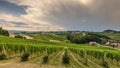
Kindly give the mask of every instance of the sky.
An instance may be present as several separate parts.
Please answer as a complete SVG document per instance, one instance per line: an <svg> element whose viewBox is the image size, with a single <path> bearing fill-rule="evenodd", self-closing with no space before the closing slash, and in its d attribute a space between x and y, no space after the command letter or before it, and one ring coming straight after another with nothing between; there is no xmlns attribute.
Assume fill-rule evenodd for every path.
<svg viewBox="0 0 120 68"><path fill-rule="evenodd" d="M32 31L63 31L70 30L91 31L102 31L108 29L120 31L120 0L0 0L0 26L1 26L5 29L9 30L13 30Z"/></svg>

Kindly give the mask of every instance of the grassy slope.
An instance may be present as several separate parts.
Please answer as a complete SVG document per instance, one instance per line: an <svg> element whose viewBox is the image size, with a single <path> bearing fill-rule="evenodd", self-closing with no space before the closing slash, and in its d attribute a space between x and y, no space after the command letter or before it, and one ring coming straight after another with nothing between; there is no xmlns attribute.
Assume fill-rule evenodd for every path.
<svg viewBox="0 0 120 68"><path fill-rule="evenodd" d="M52 34L52 36L46 36L42 37L44 36L39 36L35 35L36 38L32 40L20 39L14 38L10 38L5 36L1 36L0 34L0 44L12 44L23 45L27 45L25 46L30 45L32 45L30 44L37 46L42 46L40 45L45 46L56 46L65 47L79 49L93 50L98 51L103 51L112 52L119 53L120 51L116 50L116 49L104 47L98 46L94 46L86 44L75 44L64 42L51 42L47 40L49 39L53 39L57 40L55 39L60 40L58 39L57 38L55 34L54 38L55 37L54 39ZM80 67L79 66L79 64L84 61L81 60L80 62L79 60L77 61L74 60L75 58L76 60L78 57L74 55L70 57L72 57L75 56L74 57L74 59L73 58L70 58L73 59L73 61L72 59L71 61L72 63L71 63L73 67L76 66ZM54 56L51 58L57 58L52 60L54 61L57 60L61 61L58 59L61 57L57 56L56 57ZM66 40L65 39L64 36L62 39ZM95 63L93 61L93 64L95 64ZM77 65L75 64L74 63L77 63ZM99 67L99 64L97 64L96 65L98 65ZM96 66L94 65L92 65L92 66ZM45 38L47 39L42 39ZM85 67L88 68L90 67Z"/></svg>
<svg viewBox="0 0 120 68"><path fill-rule="evenodd" d="M74 48L83 49L94 50L101 51L105 51L118 52L118 50L111 48L104 47L100 46L97 46L85 44L76 44L64 42L52 42L44 40L38 40L40 39L34 40L35 39L31 40L22 39L14 38L10 38L6 36L1 36L0 34L0 44L15 44L22 45L20 44L25 45L31 45L40 46L41 45L46 46L50 45L48 46L59 46L66 47L67 46L69 48ZM39 38L39 37L38 36L38 38Z"/></svg>
<svg viewBox="0 0 120 68"><path fill-rule="evenodd" d="M57 40L62 41L66 40L66 37L64 36L53 34L30 34L28 35L34 38L34 39L41 40L47 40L45 41L53 40Z"/></svg>
<svg viewBox="0 0 120 68"><path fill-rule="evenodd" d="M120 33L107 32L101 32L103 33L99 33L105 35L109 37L114 40L120 40Z"/></svg>

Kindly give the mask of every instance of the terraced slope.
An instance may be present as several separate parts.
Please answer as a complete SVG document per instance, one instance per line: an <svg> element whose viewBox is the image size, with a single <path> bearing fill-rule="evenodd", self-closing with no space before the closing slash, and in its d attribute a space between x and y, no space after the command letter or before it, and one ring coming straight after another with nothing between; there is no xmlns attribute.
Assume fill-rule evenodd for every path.
<svg viewBox="0 0 120 68"><path fill-rule="evenodd" d="M116 49L105 47L94 45L94 46L86 44L75 44L63 42L53 42L42 40L38 40L33 39L31 40L21 39L11 38L4 36L0 36L0 68L119 68L120 66L120 51ZM25 53L29 53L30 55L27 60L28 61L21 62L21 56L22 58L23 54L27 54ZM48 62L44 63L45 59L44 61L43 57L47 56L47 61ZM4 58L6 59L1 59L1 55ZM65 62L67 59L67 63L63 63L64 60ZM67 53L67 57L63 56ZM67 58L65 59L63 60L63 58ZM6 56L3 56L4 55Z"/></svg>

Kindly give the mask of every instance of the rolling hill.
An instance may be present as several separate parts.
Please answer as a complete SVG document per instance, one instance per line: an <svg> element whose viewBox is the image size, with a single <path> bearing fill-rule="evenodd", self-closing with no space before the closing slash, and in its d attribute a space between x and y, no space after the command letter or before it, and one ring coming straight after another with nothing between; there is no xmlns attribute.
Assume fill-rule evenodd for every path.
<svg viewBox="0 0 120 68"><path fill-rule="evenodd" d="M51 34L46 35L34 34L28 34L29 36L34 37L34 39L28 40L28 39L10 38L9 37L0 35L0 68L20 68L30 67L31 68L119 68L120 58L120 51L117 49L95 45L83 44L74 44L69 42L65 42L62 40L66 40L65 36L61 35ZM55 40L61 41L62 42L57 42L49 41L50 39ZM26 61L20 61L24 59L21 57L25 57ZM28 57L25 56L28 55Z"/></svg>

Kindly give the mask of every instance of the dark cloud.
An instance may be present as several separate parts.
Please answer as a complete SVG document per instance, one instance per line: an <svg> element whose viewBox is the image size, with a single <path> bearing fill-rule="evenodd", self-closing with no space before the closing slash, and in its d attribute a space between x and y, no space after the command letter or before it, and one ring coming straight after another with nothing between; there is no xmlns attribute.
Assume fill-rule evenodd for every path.
<svg viewBox="0 0 120 68"><path fill-rule="evenodd" d="M27 25L27 24L20 22L10 22L16 25L20 25L19 26L23 25Z"/></svg>
<svg viewBox="0 0 120 68"><path fill-rule="evenodd" d="M25 9L27 6L18 6L17 4L11 3L6 0L2 1L4 0L0 0L0 13L6 13L14 15L17 15L26 14Z"/></svg>
<svg viewBox="0 0 120 68"><path fill-rule="evenodd" d="M0 20L0 25L7 26L8 26L21 27L22 28L23 27L27 27L28 24L21 22L9 22L4 20Z"/></svg>
<svg viewBox="0 0 120 68"><path fill-rule="evenodd" d="M120 25L120 0L93 0L94 2L91 7L89 4L89 6L85 6L81 4L80 3L80 2L73 0L67 0L63 1L59 0L58 1L54 1L52 5L47 4L45 8L42 9L45 11L46 11L45 14L46 16L42 19L46 19L45 20L53 22L53 24L59 25L64 27L68 30L77 30L81 29L86 30L95 30L97 31L107 29L113 29L120 30L120 27L119 28L118 24ZM47 6L47 10L46 8Z"/></svg>

